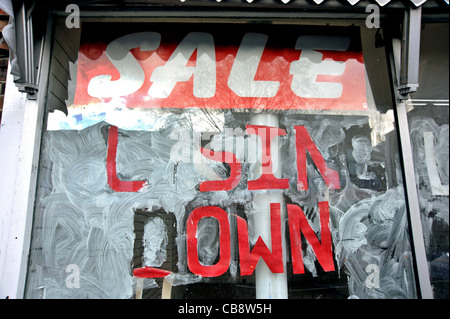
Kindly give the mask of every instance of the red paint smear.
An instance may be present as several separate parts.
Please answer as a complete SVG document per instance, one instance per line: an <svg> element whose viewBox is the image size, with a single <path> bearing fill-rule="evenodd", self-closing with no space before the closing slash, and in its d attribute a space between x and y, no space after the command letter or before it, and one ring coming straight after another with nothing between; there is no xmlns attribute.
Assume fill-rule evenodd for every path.
<svg viewBox="0 0 450 319"><path fill-rule="evenodd" d="M165 270L160 269L151 267L145 267L143 268L138 268L133 270L133 274L135 277L144 278L163 278L167 276L172 273L172 272Z"/></svg>

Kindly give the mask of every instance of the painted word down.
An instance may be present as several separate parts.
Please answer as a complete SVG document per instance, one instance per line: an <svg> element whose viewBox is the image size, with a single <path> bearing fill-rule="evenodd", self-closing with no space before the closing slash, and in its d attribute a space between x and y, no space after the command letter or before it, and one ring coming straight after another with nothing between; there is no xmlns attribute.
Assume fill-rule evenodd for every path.
<svg viewBox="0 0 450 319"><path fill-rule="evenodd" d="M191 272L202 277L216 277L222 275L228 270L231 260L231 251L230 247L231 235L229 218L236 218L240 267L241 276L247 276L253 273L258 262L262 258L273 273L284 273L281 218L280 213L281 207L280 203L270 203L271 250L260 236L251 250L249 243L248 226L246 220L236 215L229 216L225 210L216 206L205 206L195 208L188 217L186 226L187 246L187 263ZM334 271L331 235L329 224L329 205L327 201L322 201L318 203L320 219L320 239L311 227L301 207L291 204L287 204L287 209L293 270L294 274L304 274L301 238L301 233L311 246L318 260L324 271ZM337 172L329 168L304 126L294 126L295 132L297 159L297 189L302 190L308 190L306 170L306 150L309 154L318 169L328 188L335 189L340 188L339 177ZM276 136L286 135L285 130L268 126L246 125L247 134L256 134L261 140L262 154L262 174L258 179L247 181L248 190L256 190L285 189L289 188L289 180L276 178L273 173L271 155L271 139ZM219 225L219 261L213 265L204 265L199 261L198 252L197 227L201 218L215 218ZM227 163L230 168L230 175L226 180L201 182L200 187L200 192L217 191L228 191L237 186L241 177L241 164L234 154L227 152L218 152L202 149L201 154L210 159ZM146 181L123 181L118 178L116 168L116 157L118 141L118 128L112 125L109 130L107 163L108 185L116 192L136 192L145 186ZM134 270L135 277L165 277L171 272L149 267Z"/></svg>
<svg viewBox="0 0 450 319"><path fill-rule="evenodd" d="M228 270L230 263L230 228L227 211L215 206L205 206L194 209L187 220L187 255L188 267L192 273L205 277L214 277L222 275ZM329 227L329 208L327 202L319 202L321 232L320 241L313 230L309 225L305 215L299 206L288 204L287 209L288 213L293 269L294 274L304 274L304 269L301 251L302 249L300 233L302 233L311 246L324 271L334 271L332 252L331 235ZM258 238L252 250L250 250L247 222L239 216L234 216L237 222L240 270L242 276L252 275L260 258L262 258L273 273L284 273L282 257L283 253L282 246L282 235L279 203L271 203L270 208L271 239L272 249L269 249L261 237ZM197 248L197 226L200 220L207 217L214 217L219 223L220 259L215 265L203 265L199 262Z"/></svg>
<svg viewBox="0 0 450 319"><path fill-rule="evenodd" d="M231 252L230 245L231 237L229 217L225 210L216 206L202 206L194 209L189 216L187 222L187 262L190 272L203 277L216 277L222 275L228 270L231 260ZM293 270L293 274L301 274L305 273L302 255L301 233L311 246L323 270L327 272L335 270L333 259L331 234L329 226L329 209L328 202L323 201L318 203L320 215L320 225L321 229L320 240L310 225L301 207L291 204L287 204ZM281 273L285 271L283 264L282 234L280 212L280 203L270 203L271 249L269 249L263 239L259 236L254 246L250 250L247 222L241 217L233 215L237 222L238 243L239 251L240 275L245 276L252 275L261 257L273 273ZM212 218L216 219L219 224L219 261L213 265L204 265L199 261L198 252L197 226L202 218ZM135 277L150 278L160 278L168 276L172 272L151 267L135 269L133 273Z"/></svg>

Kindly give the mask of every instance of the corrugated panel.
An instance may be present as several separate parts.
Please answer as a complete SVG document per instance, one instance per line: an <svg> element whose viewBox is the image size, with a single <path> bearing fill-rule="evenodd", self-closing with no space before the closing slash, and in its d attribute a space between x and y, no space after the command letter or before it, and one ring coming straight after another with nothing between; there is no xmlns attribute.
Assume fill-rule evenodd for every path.
<svg viewBox="0 0 450 319"><path fill-rule="evenodd" d="M252 4L256 6L281 6L286 5L290 6L311 7L320 7L324 6L333 8L343 6L358 6L372 4L376 4L380 6L395 7L403 6L409 3L414 6L418 7L422 5L432 5L449 4L449 0L388 0L300 0L119 0L44 0L47 4L54 8L64 7L68 4L77 4L86 7L101 7L105 8L120 5L120 7L135 6L169 5L180 5L184 4L187 6L209 6L220 3L220 5L231 6L238 6L248 4Z"/></svg>
<svg viewBox="0 0 450 319"><path fill-rule="evenodd" d="M373 2L379 4L377 5L383 6L394 1L388 0L374 0ZM426 2L428 0L410 0L416 7L420 6ZM359 2L361 1L359 0L347 0L347 1L350 5L354 5ZM320 4L324 2L326 2L326 0L313 0L316 4ZM286 4L292 1L292 2L295 0L281 0L282 2ZM443 0L447 5L449 4L449 0ZM250 3L254 1L252 0L245 0ZM186 0L179 0L183 2ZM219 2L222 0L215 0Z"/></svg>
<svg viewBox="0 0 450 319"><path fill-rule="evenodd" d="M387 0L374 0L369 2L376 4L375 3L381 6L384 6L390 3L393 3L397 1ZM427 2L427 0L410 0L411 3L417 7L418 7ZM366 2L368 1L356 0L346 0L348 4L352 5L352 6L358 3L359 2ZM279 1L274 1L286 4L297 2L299 1L297 0L277 0ZM327 2L327 0L313 0L307 2L313 2L318 5L322 4ZM140 0L142 1L136 0L134 1L126 1L124 2L134 3L138 3L143 4L150 1ZM259 2L256 0L243 0L241 1L250 3L254 2ZM449 0L440 0L444 3L449 4ZM190 1L188 0L179 0L180 2L184 2L188 3ZM228 2L225 0L216 0L216 2ZM211 0L207 0L204 2L211 2ZM161 1L159 2L163 2L165 1ZM433 1L428 1L431 2ZM440 1L435 1L438 2Z"/></svg>

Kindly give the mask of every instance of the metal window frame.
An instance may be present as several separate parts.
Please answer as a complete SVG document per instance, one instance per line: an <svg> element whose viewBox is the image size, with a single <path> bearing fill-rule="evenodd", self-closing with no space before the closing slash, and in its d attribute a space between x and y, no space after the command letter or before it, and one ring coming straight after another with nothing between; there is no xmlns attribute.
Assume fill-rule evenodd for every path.
<svg viewBox="0 0 450 319"><path fill-rule="evenodd" d="M410 100L409 94L415 92L419 85L420 40L421 36L421 7L405 9L402 27L402 34L397 37L391 33L390 38L387 44L388 66L391 73L391 85L395 95L394 113L395 115L401 154L406 201L408 211L409 223L411 227L411 236L413 247L413 253L415 262L418 290L421 299L433 299L433 292L431 283L423 231L419 201L415 177L415 173L409 127L407 115L407 105Z"/></svg>

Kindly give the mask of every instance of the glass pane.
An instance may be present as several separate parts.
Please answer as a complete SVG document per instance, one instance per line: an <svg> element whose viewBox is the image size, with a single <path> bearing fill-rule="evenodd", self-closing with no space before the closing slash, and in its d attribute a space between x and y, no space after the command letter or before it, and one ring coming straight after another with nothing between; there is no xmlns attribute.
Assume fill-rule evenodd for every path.
<svg viewBox="0 0 450 319"><path fill-rule="evenodd" d="M71 81L68 86L68 116L57 110L48 114L48 125L43 137L38 198L36 206L27 290L28 298L416 298L415 278L392 105L375 103L390 95L373 96L369 69L387 75L383 48L374 48L374 33L361 38L359 28L229 25L125 24L84 24L77 63L71 66Z"/></svg>
<svg viewBox="0 0 450 319"><path fill-rule="evenodd" d="M424 24L422 33L419 88L410 101L408 115L415 170L426 250L429 266L431 282L435 298L449 298L449 158L449 63L448 50L449 46L448 33L448 24Z"/></svg>

